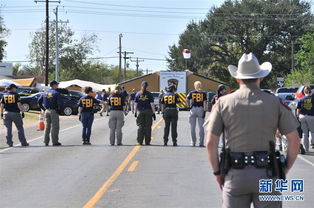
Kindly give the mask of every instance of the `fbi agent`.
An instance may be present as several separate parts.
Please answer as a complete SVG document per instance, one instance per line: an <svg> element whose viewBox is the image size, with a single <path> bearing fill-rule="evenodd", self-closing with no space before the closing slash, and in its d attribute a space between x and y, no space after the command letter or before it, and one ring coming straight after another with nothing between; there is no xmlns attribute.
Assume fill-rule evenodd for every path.
<svg viewBox="0 0 314 208"><path fill-rule="evenodd" d="M126 112L126 106L125 99L121 92L121 88L118 86L116 86L114 92L113 90L113 94L109 96L108 102L110 109L110 115L108 125L109 123L110 133L110 144L113 146L115 143L115 138L117 138L117 144L118 146L122 145L122 128L124 125L124 116Z"/></svg>
<svg viewBox="0 0 314 208"><path fill-rule="evenodd" d="M50 84L50 89L49 89L42 93L38 100L38 104L43 111L44 111L46 123L45 127L45 131L44 142L47 147L49 145L50 137L50 131L51 133L52 142L53 146L60 146L61 144L59 141L59 111L60 113L63 107L64 98L62 94L57 91L57 90L59 83L55 81L51 81Z"/></svg>
<svg viewBox="0 0 314 208"><path fill-rule="evenodd" d="M6 140L7 138L7 144L11 147L13 146L12 133L12 122L14 123L18 131L18 137L20 142L22 146L30 146L27 142L25 137L22 118L24 118L24 110L20 100L20 96L16 93L17 87L15 84L12 84L5 89L9 92L4 93L2 98L1 101L0 109L1 113L1 117L3 120L4 124L7 129ZM22 112L22 114L19 113Z"/></svg>
<svg viewBox="0 0 314 208"><path fill-rule="evenodd" d="M152 96L151 92L147 91L148 83L144 80L141 84L141 90L136 94L135 99L135 117L137 117L136 122L137 122L138 130L137 140L139 145L142 145L145 137L145 143L146 145L150 145L151 139L151 133L152 129L151 128L153 121L153 119L156 120L154 101L153 94ZM139 112L138 116L137 112Z"/></svg>
<svg viewBox="0 0 314 208"><path fill-rule="evenodd" d="M196 144L196 131L195 133L196 125L196 120L198 121L199 127L199 135L200 139L199 144L200 147L204 147L204 129L203 127L205 115L207 107L207 96L205 92L201 91L202 86L200 81L195 81L194 86L195 90L190 92L187 96L187 106L189 109L191 105L189 120L191 128L191 133L192 141L191 143L194 147Z"/></svg>
<svg viewBox="0 0 314 208"><path fill-rule="evenodd" d="M231 207L234 208L249 208L252 202L255 207L277 208L282 207L282 203L277 201L259 201L259 179L277 179L274 175L269 173L268 169L274 170L273 166L269 163L271 154L274 147L270 149L270 143L274 145L275 139L275 134L277 129L286 136L289 144L288 148L286 172L291 168L297 156L300 143L297 131L298 122L290 110L276 97L260 90L260 83L271 71L272 65L268 62L264 63L260 66L256 57L252 53L248 54L244 54L239 61L238 66L228 66L230 74L240 83L240 89L231 94L221 97L215 105L207 122L207 149L210 163L217 181L222 189L223 201L223 208ZM229 153L226 158L230 158L230 164L227 175L223 175L226 171L219 168L218 153L219 136L224 132L225 136L226 146ZM280 194L274 191L270 194Z"/></svg>
<svg viewBox="0 0 314 208"><path fill-rule="evenodd" d="M177 146L177 131L178 111L175 105L180 102L179 99L178 95L175 94L176 88L174 85L170 85L167 89L167 93L165 93L161 99L161 110L163 113L163 117L165 122L164 133L164 146L167 146L170 127L171 125L171 130L172 136L173 146Z"/></svg>
<svg viewBox="0 0 314 208"><path fill-rule="evenodd" d="M311 87L307 85L304 89L305 98L304 96L298 103L297 110L297 118L298 116L301 123L301 127L303 132L302 138L303 140L303 144L305 148L305 151L309 152L309 130L311 133L312 142L311 140L312 148L314 148L314 95L311 91Z"/></svg>
<svg viewBox="0 0 314 208"><path fill-rule="evenodd" d="M93 91L92 87L86 87L85 86L84 91L86 95L82 97L79 101L79 106L78 111L79 119L81 122L83 127L82 131L82 135L83 145L90 145L90 139L93 121L94 121L94 113L93 109L95 104L99 104L99 103L103 104L104 102L93 97Z"/></svg>

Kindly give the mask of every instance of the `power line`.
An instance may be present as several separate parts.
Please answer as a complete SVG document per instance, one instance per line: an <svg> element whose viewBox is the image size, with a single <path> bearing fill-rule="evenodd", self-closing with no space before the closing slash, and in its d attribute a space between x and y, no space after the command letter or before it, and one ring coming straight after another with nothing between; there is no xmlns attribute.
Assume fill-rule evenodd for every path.
<svg viewBox="0 0 314 208"><path fill-rule="evenodd" d="M100 5L116 7L121 7L138 8L155 9L173 10L205 10L209 10L209 8L194 8L188 7L182 8L175 7L177 8L169 7L161 7L143 6L125 5L112 4L104 3L100 3L92 2L88 1L88 2L76 0L66 0L64 1L75 2L85 4L96 5Z"/></svg>

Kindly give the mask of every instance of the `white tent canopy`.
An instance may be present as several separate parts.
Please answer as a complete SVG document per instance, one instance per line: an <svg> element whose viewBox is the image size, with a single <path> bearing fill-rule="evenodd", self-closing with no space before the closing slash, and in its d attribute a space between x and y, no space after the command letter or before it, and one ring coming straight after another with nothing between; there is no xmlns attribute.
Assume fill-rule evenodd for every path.
<svg viewBox="0 0 314 208"><path fill-rule="evenodd" d="M77 86L83 88L88 86L92 87L94 91L100 91L104 89L108 90L109 88L113 90L116 85L115 84L109 85L104 85L92 82L76 79L73 80L65 81L59 83L59 87L62 88L67 88L73 86Z"/></svg>

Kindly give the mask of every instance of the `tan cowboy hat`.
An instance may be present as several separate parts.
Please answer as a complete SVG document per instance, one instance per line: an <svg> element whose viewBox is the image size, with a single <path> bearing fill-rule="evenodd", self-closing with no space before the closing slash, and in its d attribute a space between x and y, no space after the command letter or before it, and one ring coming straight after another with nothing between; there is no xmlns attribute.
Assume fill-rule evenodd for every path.
<svg viewBox="0 0 314 208"><path fill-rule="evenodd" d="M232 77L233 77L237 79L250 79L261 78L265 77L271 72L272 66L270 62L266 62L259 66L259 62L252 52L249 54L243 54L241 58L238 63L238 67L231 65L228 66L228 69Z"/></svg>

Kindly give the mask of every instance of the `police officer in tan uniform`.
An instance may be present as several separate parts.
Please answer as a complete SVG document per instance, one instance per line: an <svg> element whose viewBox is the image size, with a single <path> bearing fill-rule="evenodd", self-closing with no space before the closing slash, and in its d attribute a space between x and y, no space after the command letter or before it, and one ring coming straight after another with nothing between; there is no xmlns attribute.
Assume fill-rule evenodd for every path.
<svg viewBox="0 0 314 208"><path fill-rule="evenodd" d="M237 81L240 85L240 89L231 94L221 97L215 105L207 122L207 128L206 145L211 166L217 181L223 193L223 208L249 208L252 202L255 207L282 207L282 202L278 201L274 202L264 201L259 201L259 179L277 179L266 173L267 167L270 167L268 160L263 160L267 162L264 167L260 168L256 162L258 153L265 153L267 158L270 153L269 143L275 140L275 135L277 128L288 139L287 161L286 174L293 165L295 161L299 150L300 140L297 132L298 122L289 109L276 97L260 90L260 83L271 71L272 65L268 62L264 63L260 66L256 57L251 53L249 54L244 54L239 61L238 66L229 66L228 68L230 73ZM223 175L219 168L218 148L219 137L224 131L226 146L230 151L230 160L231 164L227 174ZM240 155L239 161L234 159L234 155ZM271 194L280 194L272 190ZM247 162L247 158L253 158ZM241 160L242 165L239 165Z"/></svg>

